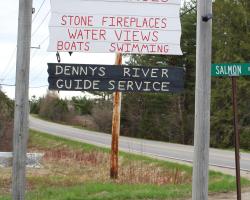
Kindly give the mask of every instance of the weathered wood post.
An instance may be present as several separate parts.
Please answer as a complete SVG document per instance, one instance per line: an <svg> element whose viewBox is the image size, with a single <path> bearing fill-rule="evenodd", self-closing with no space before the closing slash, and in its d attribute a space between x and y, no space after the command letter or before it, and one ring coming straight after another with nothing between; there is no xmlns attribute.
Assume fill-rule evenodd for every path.
<svg viewBox="0 0 250 200"><path fill-rule="evenodd" d="M211 49L212 27L212 0L198 0L197 3L197 31L196 54L196 76L195 99L195 117L194 140L194 151L193 172L192 195L193 200L208 200L208 173L209 155L210 133L210 107L211 85Z"/></svg>
<svg viewBox="0 0 250 200"><path fill-rule="evenodd" d="M14 130L13 147L13 164L12 187L12 195L14 200L25 200L25 187L26 185L25 180L26 156L28 133L28 126L29 104L28 100L29 80L30 54L31 35L32 13L32 0L19 0L19 12L18 33L16 65L16 77L15 100Z"/></svg>
<svg viewBox="0 0 250 200"><path fill-rule="evenodd" d="M119 148L119 144L120 126L120 121L121 103L121 92L116 91L115 93L114 91L113 104L113 109L112 128L112 132L111 151L111 155L110 174L110 178L113 179L117 179L118 177L118 170ZM117 52L115 64L117 65L121 65L122 63L122 54Z"/></svg>

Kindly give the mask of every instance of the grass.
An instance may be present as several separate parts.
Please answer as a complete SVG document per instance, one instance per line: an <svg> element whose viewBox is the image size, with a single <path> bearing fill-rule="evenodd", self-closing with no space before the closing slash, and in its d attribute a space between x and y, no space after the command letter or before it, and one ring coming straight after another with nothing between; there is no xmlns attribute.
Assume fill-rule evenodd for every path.
<svg viewBox="0 0 250 200"><path fill-rule="evenodd" d="M87 183L87 184L70 187L68 187L66 191L65 188L48 188L31 192L27 196L26 200L46 200L50 199L57 200L126 200L131 199L135 200L144 199L174 199L185 196L185 195L189 195L190 185L185 186L183 185L179 187L173 186L166 186L144 185L130 185L126 184L120 185L112 183ZM3 198L3 200L9 200L9 198Z"/></svg>
<svg viewBox="0 0 250 200"><path fill-rule="evenodd" d="M31 130L28 148L30 152L41 152L45 153L43 160L43 168L39 169L31 169L27 170L27 199L36 200L34 199L43 200L75 200L79 199L86 200L130 200L145 199L149 200L172 199L177 199L191 196L191 188L192 168L188 166L162 161L144 156L121 152L119 159L119 179L114 181L109 179L109 149L73 141ZM231 176L215 172L210 172L209 193L224 192L235 190L235 178ZM0 174L0 200L9 200L10 180L10 169L1 169ZM242 185L246 186L250 185L250 181L242 179Z"/></svg>

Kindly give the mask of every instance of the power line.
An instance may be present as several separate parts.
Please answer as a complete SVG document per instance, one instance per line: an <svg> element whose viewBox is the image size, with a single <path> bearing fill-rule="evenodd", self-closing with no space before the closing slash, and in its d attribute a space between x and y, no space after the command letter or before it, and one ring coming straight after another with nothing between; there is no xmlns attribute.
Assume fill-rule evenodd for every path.
<svg viewBox="0 0 250 200"><path fill-rule="evenodd" d="M38 86L28 87L31 88L39 88L48 87L48 85L40 85L42 86Z"/></svg>
<svg viewBox="0 0 250 200"><path fill-rule="evenodd" d="M3 74L2 72L3 76L2 78L4 81L10 71L11 68L8 68L10 65L15 55L16 51L16 47L15 47L13 52L12 53L10 58L7 64L4 69Z"/></svg>
<svg viewBox="0 0 250 200"><path fill-rule="evenodd" d="M49 35L39 44L40 46L48 40L49 36Z"/></svg>
<svg viewBox="0 0 250 200"><path fill-rule="evenodd" d="M11 86L11 87L16 85L10 84L0 84L0 86Z"/></svg>
<svg viewBox="0 0 250 200"><path fill-rule="evenodd" d="M35 15L32 21L32 24L34 22L40 11L45 2L45 0L44 0L40 6L37 13Z"/></svg>
<svg viewBox="0 0 250 200"><path fill-rule="evenodd" d="M33 37L36 33L41 27L41 26L45 21L49 15L50 11L51 10L49 10L46 15L41 22L37 28L32 34L31 36Z"/></svg>
<svg viewBox="0 0 250 200"><path fill-rule="evenodd" d="M186 14L190 12L196 8L196 6L194 6L192 7L184 12L185 13L183 13L179 16L182 17Z"/></svg>
<svg viewBox="0 0 250 200"><path fill-rule="evenodd" d="M45 69L42 69L37 73L35 75L31 80L31 82L38 78L42 75L42 71ZM49 35L38 45L40 46L45 42L48 40L49 36ZM43 61L45 59L49 57L49 55L45 55L41 60ZM31 58L31 60L36 56L36 52L38 51L35 51Z"/></svg>
<svg viewBox="0 0 250 200"><path fill-rule="evenodd" d="M14 53L12 53L7 65L6 66L4 70L2 79L5 80L6 78L9 74L14 68L10 67L11 62L12 62L15 55L16 49L16 47L13 52ZM41 25L44 23L50 12L50 10L49 10L44 18L40 24L37 28L33 33L32 35L34 36L36 32L40 29ZM50 37L48 36L39 44L41 45ZM41 8L42 5L44 4L45 0L44 1L40 7ZM34 57L34 53L33 56L31 57ZM39 10L40 12L40 8ZM9 66L9 70L8 68Z"/></svg>
<svg viewBox="0 0 250 200"><path fill-rule="evenodd" d="M15 67L13 66L14 64L10 66L9 67L9 68L4 77L3 78L4 81L12 71L13 72L14 69L15 71Z"/></svg>
<svg viewBox="0 0 250 200"><path fill-rule="evenodd" d="M17 86L14 84L7 84L4 83L0 84L0 86L4 86L13 87ZM43 85L39 86L31 86L28 88L39 88L48 87L48 85Z"/></svg>
<svg viewBox="0 0 250 200"><path fill-rule="evenodd" d="M44 75L41 73L45 70L44 69L43 67L40 71L39 69L39 72L35 74L31 80L31 82L39 78L41 77L39 76ZM46 60L50 55L46 55L42 60Z"/></svg>
<svg viewBox="0 0 250 200"><path fill-rule="evenodd" d="M49 35L43 40L42 41L38 46L39 48L34 49L36 50L32 53L30 60L31 58L31 61L36 54L38 50L39 49L40 49L40 48L42 45L44 43L48 40L49 36Z"/></svg>

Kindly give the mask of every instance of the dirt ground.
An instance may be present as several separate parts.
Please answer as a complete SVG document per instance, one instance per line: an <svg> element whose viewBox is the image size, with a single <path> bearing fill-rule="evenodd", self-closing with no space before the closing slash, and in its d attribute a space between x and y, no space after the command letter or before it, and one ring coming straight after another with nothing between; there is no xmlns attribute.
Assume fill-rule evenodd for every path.
<svg viewBox="0 0 250 200"><path fill-rule="evenodd" d="M237 200L237 197L236 192L232 192L234 193L221 193L216 195L216 194L210 196L209 199L210 200ZM244 190L242 192L242 198L240 199L245 200L250 200L250 188L248 188L248 191Z"/></svg>
<svg viewBox="0 0 250 200"><path fill-rule="evenodd" d="M230 192L228 193L220 193L209 195L209 200L237 200L237 196L236 192ZM242 191L242 193L241 200L250 200L250 188L244 188ZM190 197L189 199L185 199L188 200L192 200Z"/></svg>

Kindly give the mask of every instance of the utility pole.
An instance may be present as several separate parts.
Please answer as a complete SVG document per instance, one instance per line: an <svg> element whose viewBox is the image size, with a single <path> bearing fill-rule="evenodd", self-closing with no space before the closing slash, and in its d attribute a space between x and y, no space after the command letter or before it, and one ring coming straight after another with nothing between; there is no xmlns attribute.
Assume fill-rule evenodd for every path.
<svg viewBox="0 0 250 200"><path fill-rule="evenodd" d="M210 108L211 86L211 52L212 30L212 0L198 0L197 3L197 26L196 59L196 76L195 99L195 117L194 140L194 152L193 171L192 194L192 200L208 200L208 175L209 155L210 133Z"/></svg>
<svg viewBox="0 0 250 200"><path fill-rule="evenodd" d="M29 80L30 55L31 35L32 13L32 0L19 0L19 7L18 30L17 46L16 69L16 77L15 100L14 129L13 140L13 163L12 186L12 194L13 200L25 200L25 190L26 182L25 178L26 170L26 156L28 135L29 125L28 127L29 104L28 100Z"/></svg>
<svg viewBox="0 0 250 200"><path fill-rule="evenodd" d="M119 144L120 126L120 122L121 102L121 92L116 91L114 94L113 101L113 109L112 128L112 132L111 151L110 170L110 178L113 179L117 179L118 177L118 170L119 150ZM121 65L122 63L122 55L121 53L117 53L116 55L116 59L115 64L117 65Z"/></svg>

